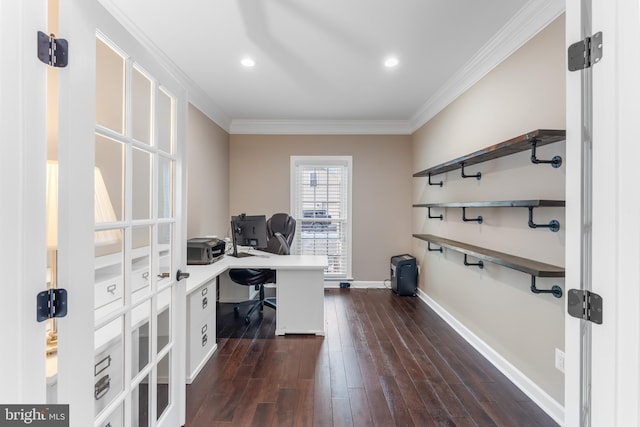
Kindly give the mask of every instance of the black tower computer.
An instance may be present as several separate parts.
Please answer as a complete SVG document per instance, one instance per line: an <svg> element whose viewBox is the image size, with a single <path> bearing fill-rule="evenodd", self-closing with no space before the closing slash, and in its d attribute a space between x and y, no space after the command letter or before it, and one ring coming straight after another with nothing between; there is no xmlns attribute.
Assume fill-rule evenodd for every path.
<svg viewBox="0 0 640 427"><path fill-rule="evenodd" d="M391 287L395 293L401 296L416 296L418 284L418 276L417 265L415 257L406 254L391 257L390 267Z"/></svg>

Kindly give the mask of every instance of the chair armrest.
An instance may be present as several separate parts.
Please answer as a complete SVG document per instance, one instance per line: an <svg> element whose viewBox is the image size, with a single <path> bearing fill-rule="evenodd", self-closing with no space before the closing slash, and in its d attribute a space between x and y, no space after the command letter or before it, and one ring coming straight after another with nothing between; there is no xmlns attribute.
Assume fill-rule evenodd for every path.
<svg viewBox="0 0 640 427"><path fill-rule="evenodd" d="M280 244L280 248L278 254L281 255L289 255L290 253L290 248L286 240L282 234L278 232L274 233L274 235L278 240Z"/></svg>

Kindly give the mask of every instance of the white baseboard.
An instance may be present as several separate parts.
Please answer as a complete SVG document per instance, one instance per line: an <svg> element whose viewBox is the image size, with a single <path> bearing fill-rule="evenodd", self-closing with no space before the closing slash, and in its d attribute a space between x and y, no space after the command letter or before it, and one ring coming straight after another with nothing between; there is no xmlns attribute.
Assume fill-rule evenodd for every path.
<svg viewBox="0 0 640 427"><path fill-rule="evenodd" d="M564 425L564 407L543 390L523 373L510 363L495 350L467 328L441 306L420 289L418 289L418 295L420 299L432 309L472 346L501 372L543 410L560 425Z"/></svg>
<svg viewBox="0 0 640 427"><path fill-rule="evenodd" d="M203 357L198 365L191 373L187 373L186 380L185 378L186 384L191 384L209 360L212 355L216 352L217 348L217 344L218 343L214 344L205 357Z"/></svg>
<svg viewBox="0 0 640 427"><path fill-rule="evenodd" d="M347 281L350 285L351 288L368 289L385 289L385 288L389 289L389 286L386 286L385 282L381 281ZM325 289L334 289L340 287L340 281L325 281L324 284Z"/></svg>

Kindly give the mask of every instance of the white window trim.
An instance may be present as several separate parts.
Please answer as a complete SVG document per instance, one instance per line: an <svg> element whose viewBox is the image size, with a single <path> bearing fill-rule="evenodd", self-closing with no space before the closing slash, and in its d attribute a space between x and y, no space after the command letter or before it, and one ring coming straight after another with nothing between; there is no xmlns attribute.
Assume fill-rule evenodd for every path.
<svg viewBox="0 0 640 427"><path fill-rule="evenodd" d="M346 278L325 277L325 281L338 281L353 280L352 275L352 250L353 246L352 235L352 177L353 173L352 160L352 156L291 156L290 165L290 212L293 213L297 211L295 196L296 192L296 167L301 164L306 165L316 165L320 166L335 165L346 166L348 179L347 186L347 226L345 231L347 242L347 251L346 255L347 265Z"/></svg>

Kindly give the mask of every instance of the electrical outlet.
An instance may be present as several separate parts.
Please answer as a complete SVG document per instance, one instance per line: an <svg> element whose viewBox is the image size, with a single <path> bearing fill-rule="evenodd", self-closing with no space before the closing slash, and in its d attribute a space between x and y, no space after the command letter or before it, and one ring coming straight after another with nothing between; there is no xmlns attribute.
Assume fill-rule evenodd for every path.
<svg viewBox="0 0 640 427"><path fill-rule="evenodd" d="M564 373L565 371L565 353L561 350L557 348L555 350L555 365L556 369L557 369Z"/></svg>

